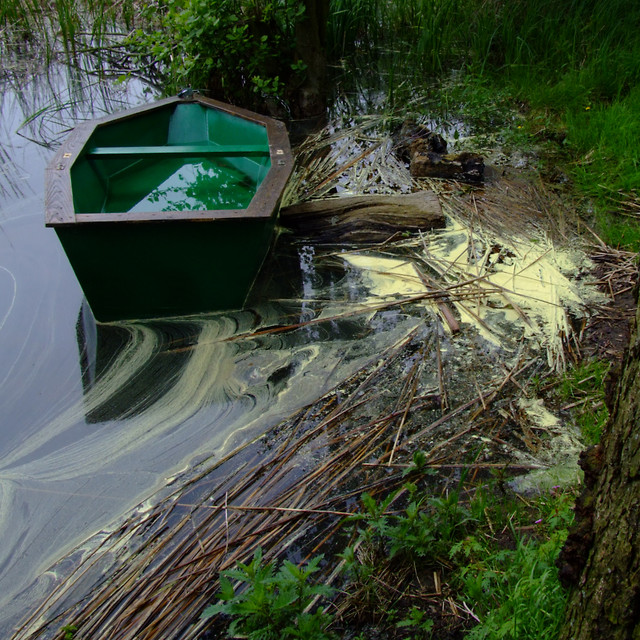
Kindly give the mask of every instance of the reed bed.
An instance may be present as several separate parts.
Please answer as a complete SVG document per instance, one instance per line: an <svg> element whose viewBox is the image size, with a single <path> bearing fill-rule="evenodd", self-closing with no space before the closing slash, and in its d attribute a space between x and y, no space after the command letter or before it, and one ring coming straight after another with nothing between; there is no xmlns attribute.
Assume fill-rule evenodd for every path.
<svg viewBox="0 0 640 640"><path fill-rule="evenodd" d="M417 182L413 180L405 163L395 156L393 152L397 143L389 132L390 126L395 120L391 114L360 116L355 120L347 121L341 126L330 126L307 138L296 149L296 166L283 197L283 206L307 200L342 195L351 195L367 193L387 194L404 193L420 188Z"/></svg>
<svg viewBox="0 0 640 640"><path fill-rule="evenodd" d="M78 629L74 638L197 638L207 623L193 624L204 606L210 603L216 591L218 572L248 559L257 545L263 548L266 560L302 549L308 555L321 551L344 524L344 518L356 510L358 497L364 490L373 495L387 492L400 485L412 451L449 422L453 428L427 451L427 465L442 470L462 467L460 442L475 430L499 431L500 418L490 417L490 407L502 400L531 366L519 360L515 368L492 379L478 395L442 414L438 390L421 391L420 378L426 363L426 349L415 351L420 342L417 330L380 355L378 364L359 371L342 385L277 427L269 439L273 444L267 448L261 440L246 445L187 481L147 512L133 514L104 539L17 632L14 639L54 637L58 628L72 623ZM417 357L392 398L381 405L375 399L406 363L409 350ZM107 560L114 565L79 603L69 605L77 595L75 588L84 589L89 575L94 581ZM334 567L327 564L323 578L329 582ZM472 465L477 471L497 465L476 463ZM519 464L523 469L540 468L539 464ZM433 420L434 410L441 416Z"/></svg>

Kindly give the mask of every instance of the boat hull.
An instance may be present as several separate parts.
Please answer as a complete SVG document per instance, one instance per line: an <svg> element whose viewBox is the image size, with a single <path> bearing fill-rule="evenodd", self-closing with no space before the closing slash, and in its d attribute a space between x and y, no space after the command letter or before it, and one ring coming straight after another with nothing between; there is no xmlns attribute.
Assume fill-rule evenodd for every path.
<svg viewBox="0 0 640 640"><path fill-rule="evenodd" d="M142 223L133 225L124 232L119 224L85 225L55 229L96 319L102 322L195 314L219 310L241 308L267 254L274 236L274 220L220 220L198 223L187 221L164 223Z"/></svg>

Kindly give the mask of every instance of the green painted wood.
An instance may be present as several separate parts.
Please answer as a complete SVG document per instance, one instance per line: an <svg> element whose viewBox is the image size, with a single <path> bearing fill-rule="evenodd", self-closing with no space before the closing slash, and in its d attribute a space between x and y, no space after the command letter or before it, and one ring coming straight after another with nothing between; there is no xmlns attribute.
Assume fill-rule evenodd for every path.
<svg viewBox="0 0 640 640"><path fill-rule="evenodd" d="M177 157L184 156L255 157L269 157L269 149L262 145L241 145L218 147L209 146L205 144L181 145L156 146L96 147L89 149L87 155L91 157L96 156L129 156L136 157L173 156Z"/></svg>
<svg viewBox="0 0 640 640"><path fill-rule="evenodd" d="M124 229L121 224L87 224L55 228L57 234L83 288L86 297L97 320L104 322L123 319L137 319L205 313L215 309L238 309L243 307L247 295L270 247L273 238L274 220L254 221L243 219L201 223L192 221L131 224Z"/></svg>
<svg viewBox="0 0 640 640"><path fill-rule="evenodd" d="M70 169L75 213L86 214L188 211L238 209L247 208L271 166L269 140L266 125L195 103L182 103L161 107L156 111L114 121L97 127L90 136Z"/></svg>
<svg viewBox="0 0 640 640"><path fill-rule="evenodd" d="M54 227L98 321L190 315L225 309L241 309L274 238L280 198L293 165L285 125L270 118L198 96L195 100L166 99L89 123L60 149L48 170L47 199L45 205L47 225Z"/></svg>

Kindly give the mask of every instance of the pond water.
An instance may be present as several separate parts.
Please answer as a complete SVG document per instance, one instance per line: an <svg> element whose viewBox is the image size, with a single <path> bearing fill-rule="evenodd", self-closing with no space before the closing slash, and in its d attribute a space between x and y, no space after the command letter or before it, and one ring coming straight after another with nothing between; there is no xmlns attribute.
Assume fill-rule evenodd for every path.
<svg viewBox="0 0 640 640"><path fill-rule="evenodd" d="M2 408L0 420L0 537L3 542L0 552L0 634L6 638L9 625L23 615L37 595L32 589L28 597L21 595L46 567L48 562L81 535L82 520L86 527L100 512L105 513L116 500L118 492L103 486L96 493L95 510L87 509L87 497L92 495L91 481L79 479L88 467L71 451L84 437L80 411L74 417L72 407L81 408L84 396L76 326L84 297L53 231L43 226L44 169L53 151L39 143L54 139L73 121L142 99L141 87L131 86L129 92L110 92L85 75L80 84L78 76L66 67L27 68L17 61L15 69L6 68L0 86L2 106L2 128L0 132L0 392ZM51 115L22 128L24 120L44 108Z"/></svg>
<svg viewBox="0 0 640 640"><path fill-rule="evenodd" d="M54 65L47 70L16 69L3 77L0 87L3 114L0 141L0 367L0 574L0 636L9 637L21 619L33 611L62 578L60 559L74 551L81 556L97 533L112 530L122 516L206 458L212 459L262 433L370 361L387 346L407 335L420 320L401 313L340 317L345 303L358 299L365 285L357 269L332 261L323 273L315 266L313 248L284 246L254 295L255 304L243 311L141 323L96 324L54 231L43 226L44 169L54 150L40 143L57 143L74 122L152 99L142 85L114 86ZM270 333L269 327L308 320L323 313L330 320L283 333ZM42 115L24 127L23 121L39 111Z"/></svg>

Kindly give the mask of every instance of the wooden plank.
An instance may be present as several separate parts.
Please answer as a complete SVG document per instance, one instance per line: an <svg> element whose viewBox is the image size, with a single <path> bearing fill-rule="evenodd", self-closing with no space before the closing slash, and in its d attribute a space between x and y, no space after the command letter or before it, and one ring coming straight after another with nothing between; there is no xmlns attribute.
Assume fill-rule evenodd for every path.
<svg viewBox="0 0 640 640"><path fill-rule="evenodd" d="M310 201L282 208L281 219L283 226L310 238L313 242L321 244L348 243L371 243L382 242L398 233L422 231L446 226L445 219L438 199L435 193L426 190L410 194L352 196Z"/></svg>
<svg viewBox="0 0 640 640"><path fill-rule="evenodd" d="M199 156L203 155L229 157L254 157L259 156L264 157L269 155L269 149L261 145L252 145L214 146L193 144L193 145L134 146L94 147L88 151L88 156L108 156L112 157L121 156L149 157L158 155L165 156Z"/></svg>
<svg viewBox="0 0 640 640"><path fill-rule="evenodd" d="M74 219L74 210L69 169L77 157L92 129L90 122L80 125L73 130L63 145L56 154L45 170L45 222L47 226L53 226L64 223L72 223Z"/></svg>

